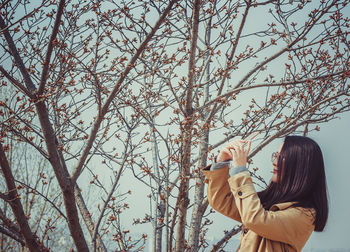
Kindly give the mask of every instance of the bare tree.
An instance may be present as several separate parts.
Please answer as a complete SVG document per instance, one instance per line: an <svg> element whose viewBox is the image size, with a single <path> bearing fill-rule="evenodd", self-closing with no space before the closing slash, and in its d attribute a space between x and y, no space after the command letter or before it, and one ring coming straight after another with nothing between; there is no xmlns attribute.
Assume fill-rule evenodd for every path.
<svg viewBox="0 0 350 252"><path fill-rule="evenodd" d="M60 192L57 188L57 183L54 175L52 171L49 167L48 162L35 152L30 145L23 144L16 139L6 138L8 154L6 159L11 166L11 171L16 185L17 196L21 201L25 218L30 219L30 227L33 232L35 237L41 237L37 242L43 247L50 248L54 250L58 248L68 250L72 246L68 242L56 238L66 233L64 226L60 225L62 219L66 219L65 215L60 208L62 202L62 198ZM0 251L20 251L25 245L25 241L19 222L15 223L18 217L10 209L13 203L11 199L10 193L7 189L9 184L7 182L7 186L2 184L1 192L8 192L1 194L3 200L0 209L1 228ZM2 163L5 170L4 176L7 173L6 164ZM12 239L17 241L13 243ZM11 174L6 175L11 177Z"/></svg>
<svg viewBox="0 0 350 252"><path fill-rule="evenodd" d="M196 251L207 248L205 236L211 224L201 168L211 161L218 146L235 137L245 137L254 132L261 132L250 159L275 139L293 133L306 133L319 129L319 125L335 118L341 113L349 110L349 26L346 12L348 1L333 0L314 3L307 1L231 1L227 0L189 1L115 1L111 0L88 2L82 0L53 2L44 0L36 4L20 1L0 1L1 8L0 25L2 39L0 56L1 90L6 90L11 86L17 90L13 95L1 96L0 106L1 126L1 165L7 192L1 194L2 200L9 201L16 224L13 228L9 222L2 234L34 251L52 248L44 232L36 233L34 226L44 230L42 223L24 216L34 211L25 207L24 198L19 199L16 189L22 183L25 188L36 188L34 180L16 179L13 163L8 162L12 149L10 142L15 138L21 146L31 146L32 151L50 164L55 180L61 192L63 204L59 205L49 194L45 194L47 206L65 215L56 222L61 227L68 225L71 239L78 251L143 250L148 234L136 235L123 221L129 209L127 198L131 192L120 187L133 181L148 187L150 207L146 209L144 219L135 219L133 224L152 223L151 242L155 251ZM233 228L212 250L219 250L238 229ZM264 184L255 167L249 167L256 179Z"/></svg>
<svg viewBox="0 0 350 252"><path fill-rule="evenodd" d="M318 5L300 1L266 1L261 3L250 1L234 2L228 1L179 2L177 14L170 17L163 35L145 53L143 59L146 79L138 84L143 86L141 97L133 103L135 113L144 118L152 129L145 133L151 146L156 144L158 150L163 150L157 157L163 173L159 173L158 165L151 165L142 157L136 162L138 167L148 167L137 177L152 187L152 197L160 209L162 201L172 205L167 207L159 226L152 225L160 230L163 226L167 231L166 237L167 251L171 251L176 240L175 251L191 250L198 251L201 246L206 246L202 241L208 221L204 218L208 203L204 196L204 184L199 168L206 165L209 152L236 136L245 137L254 132L261 132L259 142L251 154L251 158L266 145L275 139L293 133L307 134L311 130L319 130L319 124L335 118L338 114L349 110L349 95L348 80L349 64L348 25L344 10L348 7L346 1L331 1L323 2ZM255 17L262 19L257 27L248 23ZM264 184L255 167L252 170L254 176ZM151 101L153 113L148 105L141 102L145 99ZM188 211L192 211L191 221L186 218ZM158 214L154 211L152 222L157 220ZM217 251L222 246L214 246ZM237 229L228 234L237 233ZM302 22L300 16L306 17ZM186 229L189 233L186 240Z"/></svg>

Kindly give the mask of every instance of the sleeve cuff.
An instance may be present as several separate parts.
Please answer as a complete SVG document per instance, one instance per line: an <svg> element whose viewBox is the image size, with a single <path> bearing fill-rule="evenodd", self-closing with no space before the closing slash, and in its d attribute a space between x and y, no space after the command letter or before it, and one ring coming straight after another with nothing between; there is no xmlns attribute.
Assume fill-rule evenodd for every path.
<svg viewBox="0 0 350 252"><path fill-rule="evenodd" d="M210 169L211 171L220 169L224 167L229 165L230 161L224 161L222 162L216 163L212 162L214 163L212 164Z"/></svg>
<svg viewBox="0 0 350 252"><path fill-rule="evenodd" d="M212 161L212 163L210 167L210 171L212 171L220 169L229 165L229 162L232 160L228 160L220 162L217 163L217 156L215 156Z"/></svg>
<svg viewBox="0 0 350 252"><path fill-rule="evenodd" d="M241 172L248 171L248 169L244 166L240 166L234 167L232 160L223 161L218 163L216 163L216 156L213 160L212 164L210 167L210 171L218 170L224 167L229 166L229 172L230 176L234 176L236 174Z"/></svg>
<svg viewBox="0 0 350 252"><path fill-rule="evenodd" d="M230 162L229 165L229 172L230 176L233 176L239 173L244 172L249 170L244 166L239 166L235 167L233 166L233 162Z"/></svg>

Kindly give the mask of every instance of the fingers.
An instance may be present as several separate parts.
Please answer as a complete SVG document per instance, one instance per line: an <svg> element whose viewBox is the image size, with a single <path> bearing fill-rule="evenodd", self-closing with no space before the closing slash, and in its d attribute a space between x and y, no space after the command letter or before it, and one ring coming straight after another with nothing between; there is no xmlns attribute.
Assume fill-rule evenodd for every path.
<svg viewBox="0 0 350 252"><path fill-rule="evenodd" d="M230 147L223 147L220 151L218 156L217 157L217 162L225 161L229 159L232 159L232 154L229 148Z"/></svg>
<svg viewBox="0 0 350 252"><path fill-rule="evenodd" d="M252 141L250 140L249 139L248 144L246 151L246 155L248 155L250 151Z"/></svg>
<svg viewBox="0 0 350 252"><path fill-rule="evenodd" d="M249 143L249 141L247 140L237 139L239 140L236 140L232 142L227 145L227 148L231 149L234 148L238 151L244 151L244 148L247 143Z"/></svg>
<svg viewBox="0 0 350 252"><path fill-rule="evenodd" d="M230 149L226 147L221 150L226 154L231 155Z"/></svg>
<svg viewBox="0 0 350 252"><path fill-rule="evenodd" d="M258 132L251 133L246 139L249 140L253 140L256 136L260 134L259 130Z"/></svg>
<svg viewBox="0 0 350 252"><path fill-rule="evenodd" d="M237 139L237 140L230 142L224 147L220 150L219 154L217 157L217 162L226 161L224 160L233 159L246 160L247 157L249 153L251 146L251 140L249 140Z"/></svg>
<svg viewBox="0 0 350 252"><path fill-rule="evenodd" d="M232 150L232 148L238 151L241 151L243 147L241 143L237 141L235 141L231 143L230 147Z"/></svg>

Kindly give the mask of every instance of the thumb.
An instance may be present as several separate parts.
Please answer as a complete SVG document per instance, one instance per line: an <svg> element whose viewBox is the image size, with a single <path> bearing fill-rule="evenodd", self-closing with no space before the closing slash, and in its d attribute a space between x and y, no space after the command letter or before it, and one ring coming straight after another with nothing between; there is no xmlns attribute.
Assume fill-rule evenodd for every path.
<svg viewBox="0 0 350 252"><path fill-rule="evenodd" d="M247 156L249 152L251 147L251 142L253 141L249 140L248 143L246 151Z"/></svg>

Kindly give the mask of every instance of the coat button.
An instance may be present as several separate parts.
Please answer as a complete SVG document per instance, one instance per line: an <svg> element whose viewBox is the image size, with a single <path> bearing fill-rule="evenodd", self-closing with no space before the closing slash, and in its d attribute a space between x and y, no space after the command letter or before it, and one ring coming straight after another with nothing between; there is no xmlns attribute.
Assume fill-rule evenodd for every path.
<svg viewBox="0 0 350 252"><path fill-rule="evenodd" d="M238 193L239 196L242 196L242 192L240 190Z"/></svg>

